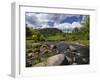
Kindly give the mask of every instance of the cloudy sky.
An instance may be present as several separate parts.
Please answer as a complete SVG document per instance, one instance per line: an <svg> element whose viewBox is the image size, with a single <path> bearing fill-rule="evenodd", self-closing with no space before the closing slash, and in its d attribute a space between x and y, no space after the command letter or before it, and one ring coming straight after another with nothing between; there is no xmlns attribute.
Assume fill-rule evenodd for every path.
<svg viewBox="0 0 100 80"><path fill-rule="evenodd" d="M86 16L84 15L79 15L65 14L59 14L51 13L53 14L49 13L34 13L28 12L27 14L26 12L25 18L26 16L25 20L26 18L26 23L29 27L38 28L57 28L63 30L63 31L69 29L74 29L75 27L79 28L82 27L81 21L82 22Z"/></svg>

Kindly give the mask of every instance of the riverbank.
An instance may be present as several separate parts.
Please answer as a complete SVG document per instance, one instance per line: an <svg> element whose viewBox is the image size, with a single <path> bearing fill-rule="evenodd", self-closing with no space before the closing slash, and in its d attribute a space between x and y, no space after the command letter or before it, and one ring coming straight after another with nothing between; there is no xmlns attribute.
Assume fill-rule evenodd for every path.
<svg viewBox="0 0 100 80"><path fill-rule="evenodd" d="M65 58L66 56L67 62L66 61L64 62L68 65L77 64L77 65L82 64L89 64L89 48L90 47L79 44L75 44L67 42L59 41L61 42L57 41L48 41L46 42L41 42L35 43L31 43L31 47L29 50L27 47L26 60L27 61L26 66L28 67L37 65L38 63L45 62L49 58L59 54L64 54ZM62 64L57 64L60 65ZM42 66L41 64L40 66Z"/></svg>

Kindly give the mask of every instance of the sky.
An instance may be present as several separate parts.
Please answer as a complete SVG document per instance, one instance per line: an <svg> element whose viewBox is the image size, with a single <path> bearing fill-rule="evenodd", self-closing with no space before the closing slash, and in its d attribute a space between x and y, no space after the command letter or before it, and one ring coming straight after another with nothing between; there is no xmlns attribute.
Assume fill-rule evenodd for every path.
<svg viewBox="0 0 100 80"><path fill-rule="evenodd" d="M68 14L62 14L48 13L37 13L27 12L25 15L25 19L26 23L28 26L29 27L38 28L36 29L41 28L39 29L48 28L57 28L63 31L71 30L77 27L78 28L82 27L81 21L82 22L83 21L86 16L87 15L82 15Z"/></svg>

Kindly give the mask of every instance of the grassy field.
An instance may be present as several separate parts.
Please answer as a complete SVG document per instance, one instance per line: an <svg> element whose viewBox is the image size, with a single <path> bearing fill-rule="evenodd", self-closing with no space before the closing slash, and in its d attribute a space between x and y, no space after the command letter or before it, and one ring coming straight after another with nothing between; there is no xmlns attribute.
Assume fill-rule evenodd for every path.
<svg viewBox="0 0 100 80"><path fill-rule="evenodd" d="M61 35L51 35L53 36L48 36L47 39L47 41L51 41L49 40L54 41L63 41L67 43L80 44L86 46L90 45L89 44L89 40L83 40L79 39L75 40L68 39L70 40L66 40L66 37L64 37Z"/></svg>
<svg viewBox="0 0 100 80"><path fill-rule="evenodd" d="M85 46L89 46L89 40L77 40L75 41L64 41L67 43L77 44Z"/></svg>
<svg viewBox="0 0 100 80"><path fill-rule="evenodd" d="M53 36L49 36L48 35L47 40L58 41L65 40L65 38L61 35L51 35Z"/></svg>

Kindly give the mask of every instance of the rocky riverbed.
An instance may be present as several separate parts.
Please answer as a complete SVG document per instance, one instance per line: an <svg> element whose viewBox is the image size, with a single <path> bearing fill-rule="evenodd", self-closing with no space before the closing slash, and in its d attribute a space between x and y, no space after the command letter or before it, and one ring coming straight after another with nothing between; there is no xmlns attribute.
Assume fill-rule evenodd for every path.
<svg viewBox="0 0 100 80"><path fill-rule="evenodd" d="M89 62L89 47L78 44L74 44L62 42L54 42L50 41L48 42L32 43L32 49L26 49L26 67L37 66L52 66L67 65L76 65L89 64L90 60Z"/></svg>

